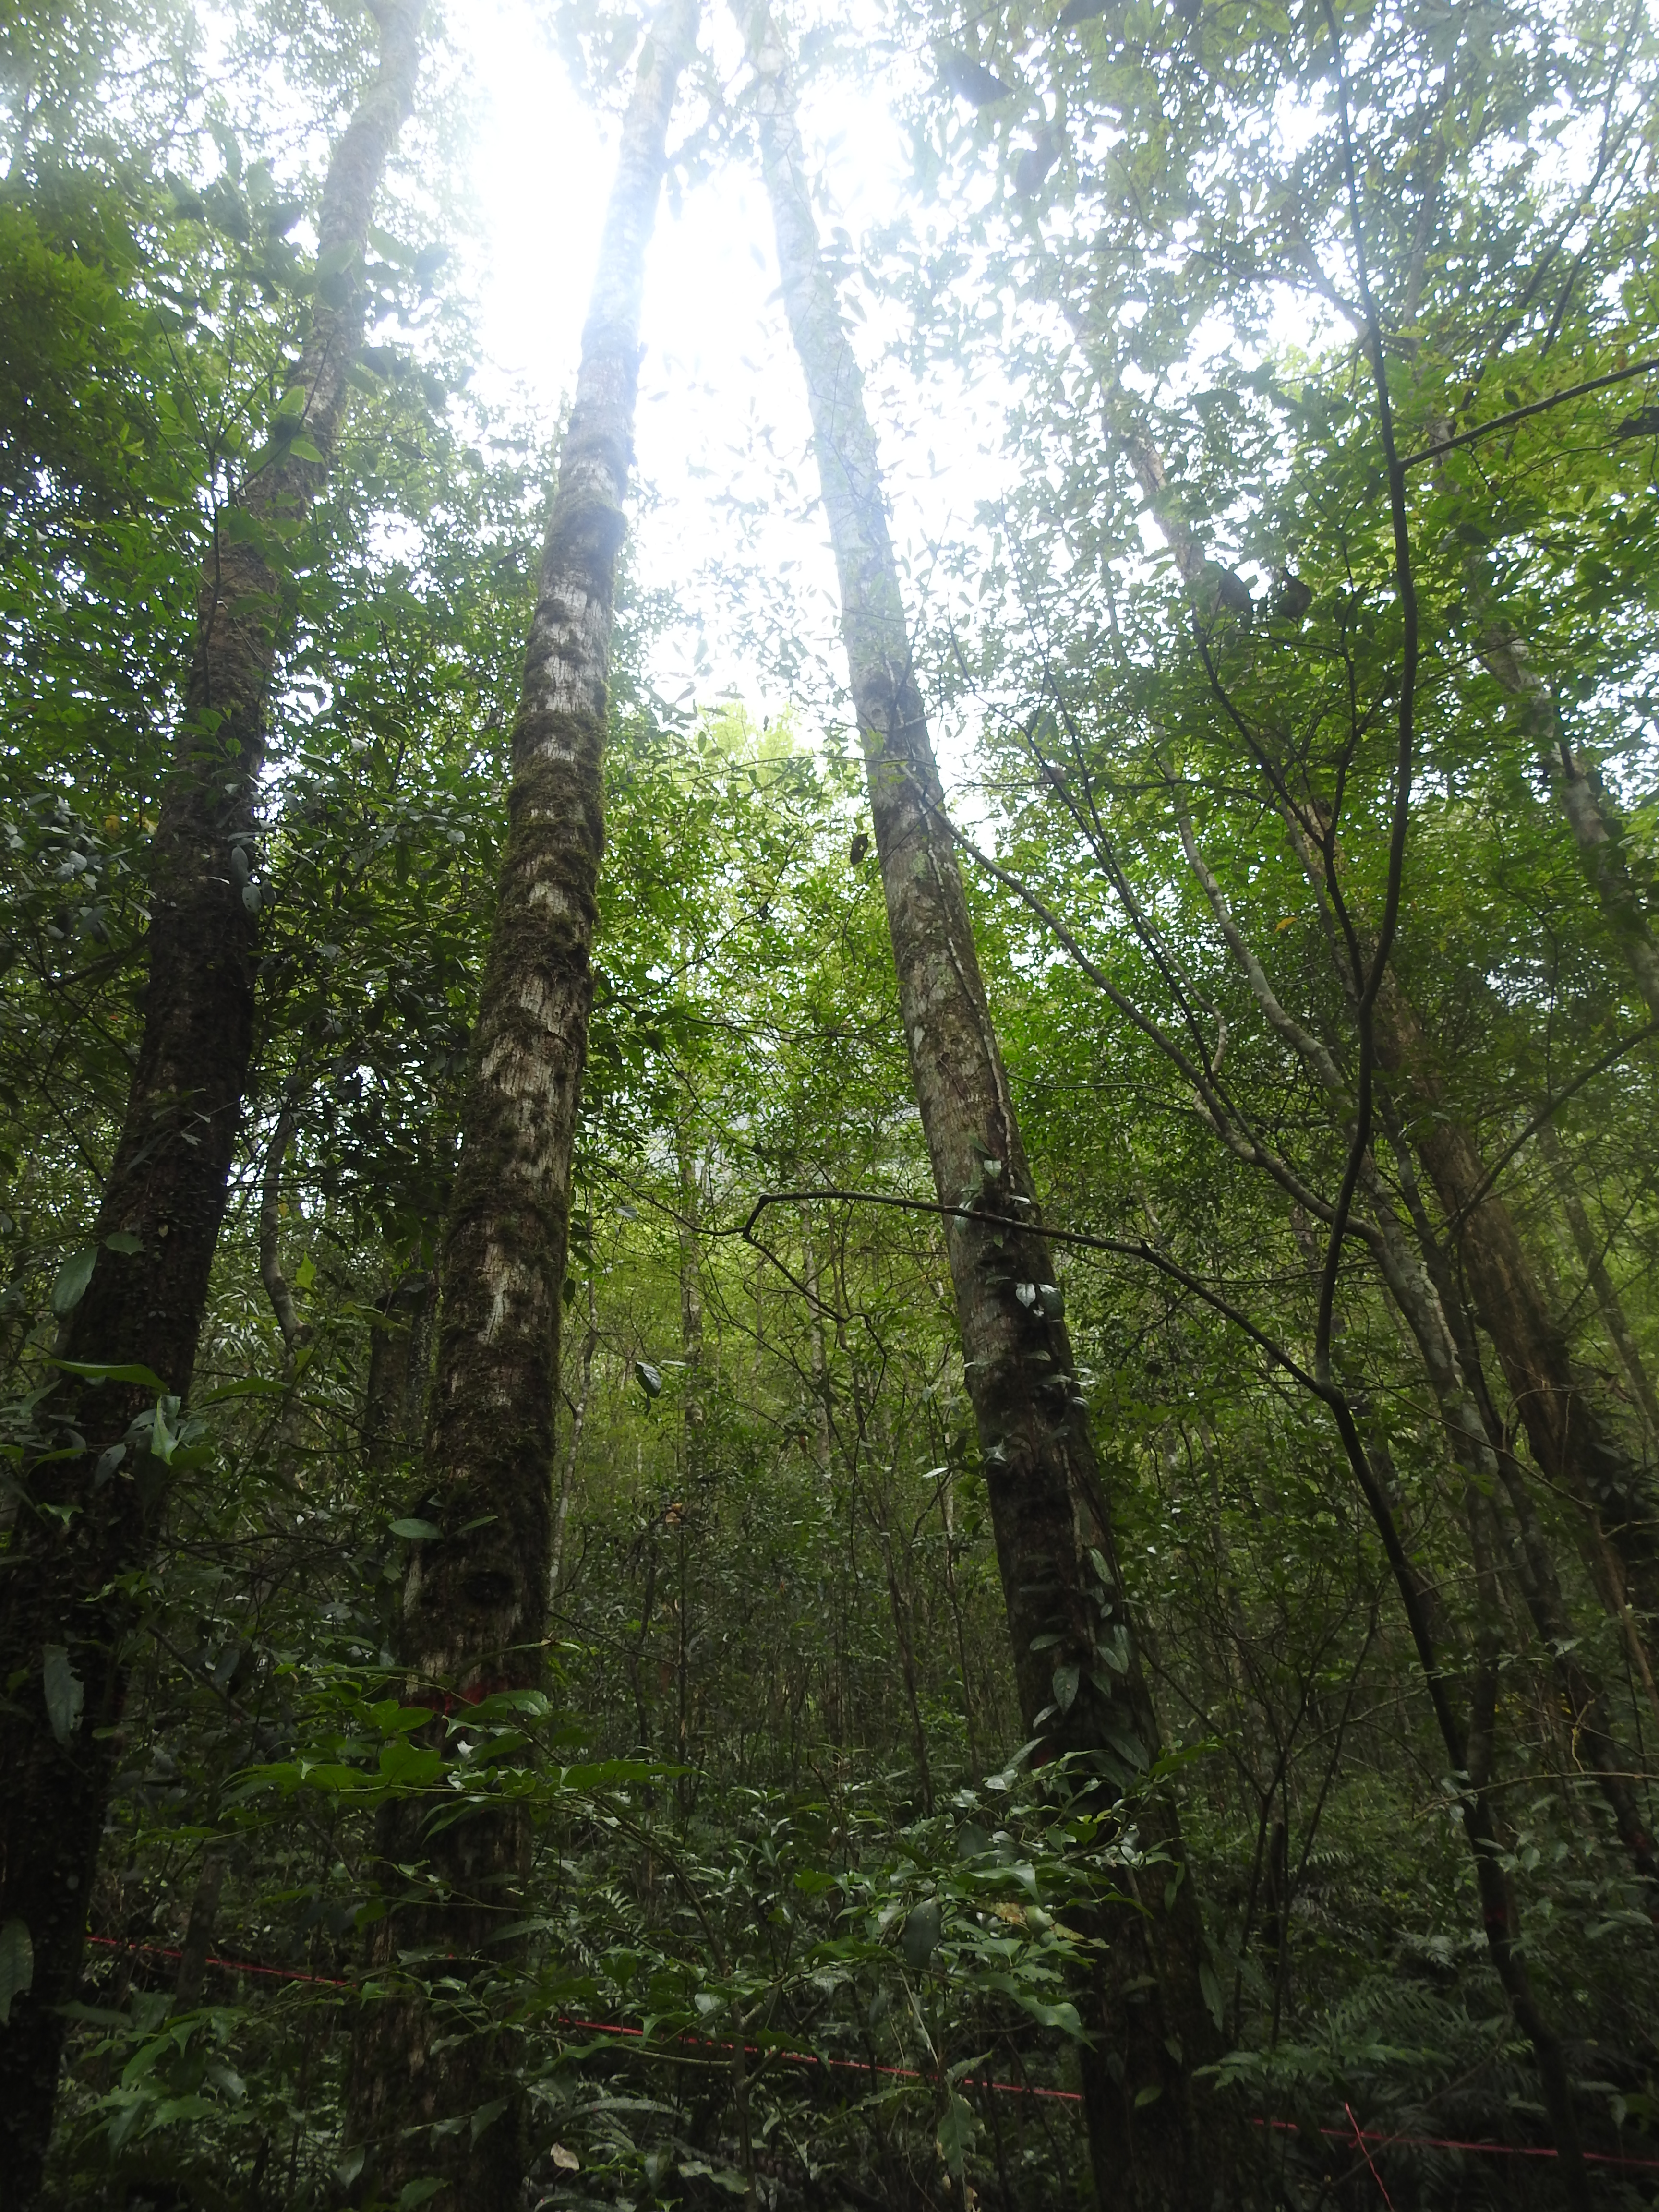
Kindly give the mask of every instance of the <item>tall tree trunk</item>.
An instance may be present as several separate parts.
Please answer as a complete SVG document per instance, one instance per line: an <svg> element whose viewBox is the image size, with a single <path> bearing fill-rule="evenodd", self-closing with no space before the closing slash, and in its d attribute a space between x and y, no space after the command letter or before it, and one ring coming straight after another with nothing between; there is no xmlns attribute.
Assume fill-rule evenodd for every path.
<svg viewBox="0 0 1659 2212"><path fill-rule="evenodd" d="M687 1512L696 1510L709 1473L703 1334L704 1316L701 1268L701 1186L697 1158L687 1135L692 1107L689 1095L675 1125L675 1153L681 1207L677 1228L684 1386L682 1413L684 1461Z"/></svg>
<svg viewBox="0 0 1659 2212"><path fill-rule="evenodd" d="M68 1362L143 1367L179 1400L188 1393L251 1057L258 908L253 807L264 759L266 700L283 621L285 550L324 486L364 324L363 247L386 160L413 101L423 0L377 0L380 65L333 152L319 216L319 269L312 326L290 380L304 411L276 417L278 433L302 433L322 459L304 459L283 434L219 525L204 581L183 712L151 857L154 902L138 1059L94 1233L99 1258L61 1348ZM128 1431L156 1398L154 1388L70 1381L49 1406L61 1434L85 1449L31 1468L0 1587L0 1920L21 1919L33 1942L33 1982L0 2032L0 2161L9 2210L34 2200L52 2119L67 2002L74 1996L137 1616L126 1577L149 1559L166 1510L167 1470ZM46 1665L58 1687L49 1711Z"/></svg>
<svg viewBox="0 0 1659 2212"><path fill-rule="evenodd" d="M413 1549L398 1639L409 1698L434 1708L424 1741L441 1749L453 1742L444 1717L500 1692L536 1690L544 1679L562 1293L568 1246L570 1167L592 990L590 956L603 833L603 763L616 568L632 445L645 252L655 219L674 94L696 35L696 0L666 0L647 34L625 118L533 617L513 744L510 818L443 1252L437 1350L420 1510L441 1533ZM524 2178L524 2118L510 2039L496 2025L501 1992L523 1954L520 1904L531 1850L524 1804L483 1800L458 1820L450 1793L439 1821L417 1796L387 1801L377 1838L390 1909L371 1942L377 1992L361 2014L354 2051L348 2131L368 2156L376 2193L393 2198L421 2176L442 2178L433 2212L518 2212ZM457 1999L435 2001L421 1960L436 1954Z"/></svg>
<svg viewBox="0 0 1659 2212"><path fill-rule="evenodd" d="M1105 1800L1133 1785L1160 1750L1158 1723L1133 1638L1090 1429L985 994L910 649L877 453L860 381L811 208L786 57L775 28L763 10L744 23L757 70L763 157L775 226L784 300L808 390L822 489L839 573L842 628L890 923L912 1079L940 1202L969 1211L947 1218L945 1232L967 1378L982 1452L1024 1723L1046 1761L1070 1753L1075 1776ZM1201 1990L1205 1940L1173 1803L1156 1793L1136 1805L1142 1839L1167 1856L1133 1911L1100 1912L1094 1925L1110 1944L1086 2002L1102 2040L1084 2053L1085 2100L1097 2196L1103 2206L1145 2208L1220 2203L1248 2195L1251 2148L1194 2070L1218 2053L1219 2039Z"/></svg>

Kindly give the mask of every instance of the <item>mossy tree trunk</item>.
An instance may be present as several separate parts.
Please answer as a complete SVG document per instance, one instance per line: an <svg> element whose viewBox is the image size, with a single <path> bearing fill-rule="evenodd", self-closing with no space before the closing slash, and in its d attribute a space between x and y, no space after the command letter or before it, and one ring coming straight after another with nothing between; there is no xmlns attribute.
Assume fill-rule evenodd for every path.
<svg viewBox="0 0 1659 2212"><path fill-rule="evenodd" d="M311 325L269 455L220 519L204 578L185 703L150 859L153 908L137 1062L94 1230L97 1261L60 1348L68 1362L146 1369L179 1400L188 1393L252 1053L258 903L254 806L264 754L266 700L284 620L287 553L325 483L364 324L363 249L385 166L413 100L424 0L378 0L379 66L332 153L319 216L319 277ZM127 1578L150 1559L166 1509L167 1469L129 1429L156 1401L154 1387L68 1382L46 1408L60 1439L82 1449L31 1468L0 1581L0 1921L21 1920L33 1945L33 1980L0 2032L0 2167L8 2212L33 2202L49 2134L68 2003L74 1997L137 1613ZM47 1654L58 1693L48 1705Z"/></svg>
<svg viewBox="0 0 1659 2212"><path fill-rule="evenodd" d="M1133 1786L1160 1751L1158 1724L1131 1626L1094 1445L985 992L910 648L877 453L860 380L811 209L786 55L774 26L763 12L743 21L757 70L763 158L775 225L784 300L807 386L822 489L839 573L842 627L893 946L911 1075L940 1203L956 1209L945 1227L966 1371L982 1453L1024 1723L1047 1762L1064 1754L1102 1802ZM1219 2048L1203 1988L1204 1936L1173 1804L1156 1793L1135 1804L1141 1840L1170 1863L1149 1868L1134 1909L1096 1913L1103 1962L1083 2000L1101 2039L1084 2053L1086 2110L1099 2203L1142 2211L1247 2201L1252 2163L1246 2136L1194 2074Z"/></svg>
<svg viewBox="0 0 1659 2212"><path fill-rule="evenodd" d="M632 447L645 251L655 221L674 95L696 36L696 0L667 0L647 34L626 115L530 634L513 744L508 828L441 1261L437 1342L419 1511L441 1534L413 1548L398 1638L409 1699L434 1708L425 1741L456 1753L465 1715L490 1696L540 1687L547 1622L562 1297L567 1258L570 1168L589 1018L615 580ZM442 2179L433 2212L519 2212L525 2179L526 2130L505 2014L525 1941L517 1922L532 1844L527 1808L492 1796L485 1782L461 1819L447 1789L439 1820L418 1795L387 1802L376 1838L390 1909L370 1947L375 1990L359 2019L347 2130L365 2158L361 2185L392 2199L423 2176Z"/></svg>

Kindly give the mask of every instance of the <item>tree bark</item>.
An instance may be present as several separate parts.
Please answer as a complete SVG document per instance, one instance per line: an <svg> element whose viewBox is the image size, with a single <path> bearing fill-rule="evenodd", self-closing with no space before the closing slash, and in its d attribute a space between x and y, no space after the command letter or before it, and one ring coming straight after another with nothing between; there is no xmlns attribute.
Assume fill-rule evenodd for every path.
<svg viewBox="0 0 1659 2212"><path fill-rule="evenodd" d="M180 1401L189 1389L252 1047L258 905L253 812L264 753L266 700L283 621L285 552L325 483L364 321L362 258L374 201L414 92L423 0L378 0L379 67L332 154L319 217L319 276L312 325L289 387L305 395L302 413L276 417L277 432L303 434L322 459L304 459L282 434L219 521L204 576L185 702L151 856L153 909L138 1059L95 1227L98 1261L61 1346L68 1362L143 1367ZM70 1379L49 1405L60 1438L82 1449L32 1468L0 1582L0 1920L21 1918L33 1940L34 1980L0 2033L0 2160L9 2212L34 2201L51 2124L65 2022L60 2008L74 1996L137 1612L125 1578L150 1558L166 1510L167 1470L129 1430L156 1399L154 1387ZM73 1673L83 1699L79 1717L55 1733L44 1692L44 1651Z"/></svg>
<svg viewBox="0 0 1659 2212"><path fill-rule="evenodd" d="M1073 1778L1104 1802L1134 1787L1160 1752L1159 1727L1131 1628L1093 1442L983 986L910 647L875 443L854 356L811 209L786 53L763 9L743 23L757 75L762 155L775 226L784 301L808 390L823 496L837 563L843 633L893 946L911 1075L940 1202L971 1211L947 1218L945 1233L966 1373L985 1468L1023 1720L1042 1762L1069 1755ZM1098 2203L1126 2210L1243 2201L1249 2193L1251 2146L1194 2071L1218 2052L1219 2037L1201 1991L1205 1940L1173 1803L1152 1792L1134 1805L1142 1841L1170 1863L1150 1870L1137 1911L1099 1911L1092 1924L1108 1945L1085 2003L1103 2040L1084 2053L1085 2103Z"/></svg>
<svg viewBox="0 0 1659 2212"><path fill-rule="evenodd" d="M632 444L644 257L658 206L673 98L696 39L696 0L666 0L647 33L623 127L533 617L513 742L509 823L442 1257L437 1352L419 1510L441 1534L413 1547L398 1644L408 1699L433 1708L423 1742L452 1750L461 1730L445 1723L495 1693L539 1688L546 1632L562 1293L568 1247L570 1165L587 1035L615 580ZM481 1789L461 1818L447 1789L439 1820L417 1795L387 1800L376 1837L390 1911L374 1930L369 1962L377 1988L358 2021L349 2093L348 2133L374 2162L365 2179L384 2197L428 2175L443 2180L433 2212L518 2212L525 2170L523 2103L500 2013L523 1950L520 1905L532 1842L527 1808ZM454 1996L437 1998L425 1979L434 1955Z"/></svg>
<svg viewBox="0 0 1659 2212"><path fill-rule="evenodd" d="M311 1339L312 1332L300 1314L281 1262L281 1212L282 1182L298 1118L304 1088L296 1077L286 1091L269 1146L261 1181L258 1255L260 1275L283 1340L286 1370L291 1381L300 1349Z"/></svg>
<svg viewBox="0 0 1659 2212"><path fill-rule="evenodd" d="M174 2010L181 2014L195 2010L202 2002L208 1960L226 1871L226 1850L222 1844L210 1841L204 1848L191 1902L181 1950L174 1996Z"/></svg>
<svg viewBox="0 0 1659 2212"><path fill-rule="evenodd" d="M599 1343L594 1283L591 1272L587 1282L587 1325L580 1357L580 1382L574 1405L554 1511L548 1582L550 1611L556 1606L561 1594L569 1510L582 1439L592 1395L593 1363Z"/></svg>
<svg viewBox="0 0 1659 2212"><path fill-rule="evenodd" d="M364 1461L371 1468L386 1468L420 1449L422 1440L426 1388L429 1368L434 1282L430 1273L418 1267L405 1273L375 1302L379 1319L371 1323L362 1431Z"/></svg>

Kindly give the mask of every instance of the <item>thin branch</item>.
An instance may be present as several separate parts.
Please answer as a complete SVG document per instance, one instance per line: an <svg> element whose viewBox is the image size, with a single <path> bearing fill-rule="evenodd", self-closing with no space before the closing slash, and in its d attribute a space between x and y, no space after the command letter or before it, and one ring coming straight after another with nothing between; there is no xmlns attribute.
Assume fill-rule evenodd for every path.
<svg viewBox="0 0 1659 2212"><path fill-rule="evenodd" d="M1473 443L1492 433L1505 428L1573 399L1659 370L1659 359L1656 357L1561 390L1538 401L1523 404L1450 438L1437 442L1400 461L1397 465L1402 471Z"/></svg>

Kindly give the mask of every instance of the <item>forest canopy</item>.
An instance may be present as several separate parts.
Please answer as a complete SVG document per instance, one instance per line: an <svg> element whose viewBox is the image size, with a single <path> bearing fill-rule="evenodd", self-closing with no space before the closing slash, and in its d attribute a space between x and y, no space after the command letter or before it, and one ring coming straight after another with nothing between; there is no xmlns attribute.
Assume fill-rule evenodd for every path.
<svg viewBox="0 0 1659 2212"><path fill-rule="evenodd" d="M533 3L505 15L431 0L7 0L0 58L0 2212L765 2206L769 2212L1236 2212L1653 2205L1659 2148L1659 33L1641 0L1073 0L1042 9ZM526 145L509 252L484 190L491 52L568 103ZM517 383L499 359L493 249L550 354ZM714 319L708 370L652 314L670 264ZM749 326L684 209L776 284ZM717 384L736 430L710 463L695 408Z"/></svg>

